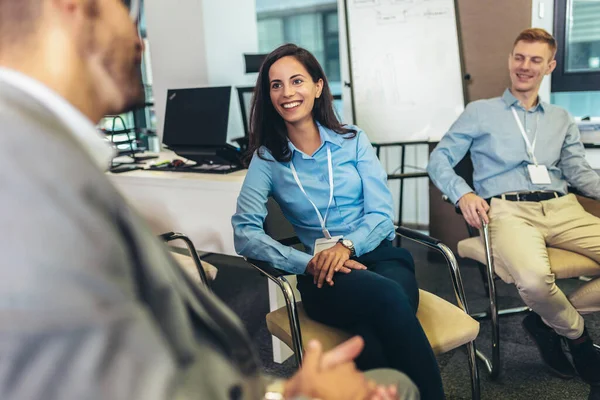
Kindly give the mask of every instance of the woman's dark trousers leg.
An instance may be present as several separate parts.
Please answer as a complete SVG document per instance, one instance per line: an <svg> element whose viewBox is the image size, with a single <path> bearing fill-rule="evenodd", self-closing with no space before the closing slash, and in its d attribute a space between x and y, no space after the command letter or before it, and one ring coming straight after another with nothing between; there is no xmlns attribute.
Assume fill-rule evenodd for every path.
<svg viewBox="0 0 600 400"><path fill-rule="evenodd" d="M334 277L334 283L331 287L327 285L320 289L314 284L312 276L298 276L298 287L301 293L305 310L310 317L318 321L362 336L365 340L365 348L357 360L357 366L363 370L377 368L394 368L407 374L419 388L423 400L435 400L444 398L442 382L437 361L416 315L418 304L418 288L414 273L414 263L408 251L393 247L389 241L384 241L377 249L356 259L367 266L369 270L354 270L349 274L337 273Z"/></svg>

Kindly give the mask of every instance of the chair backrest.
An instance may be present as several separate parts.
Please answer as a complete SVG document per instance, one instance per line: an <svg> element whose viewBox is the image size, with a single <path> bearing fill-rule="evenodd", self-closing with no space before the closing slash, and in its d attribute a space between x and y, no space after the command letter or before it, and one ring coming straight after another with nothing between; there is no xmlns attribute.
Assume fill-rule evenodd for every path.
<svg viewBox="0 0 600 400"><path fill-rule="evenodd" d="M267 216L265 220L264 227L265 232L275 240L280 240L290 238L296 236L295 230L289 221L285 217L278 203L270 196L267 203Z"/></svg>
<svg viewBox="0 0 600 400"><path fill-rule="evenodd" d="M473 174L474 170L470 154L468 151L463 158L454 168L455 173L466 181L467 184L473 189ZM470 237L474 237L479 235L479 231L471 226L465 221L466 226Z"/></svg>
<svg viewBox="0 0 600 400"><path fill-rule="evenodd" d="M474 168L471 159L470 152L467 153L463 158L454 168L455 173L465 180L469 186L473 187L473 174Z"/></svg>

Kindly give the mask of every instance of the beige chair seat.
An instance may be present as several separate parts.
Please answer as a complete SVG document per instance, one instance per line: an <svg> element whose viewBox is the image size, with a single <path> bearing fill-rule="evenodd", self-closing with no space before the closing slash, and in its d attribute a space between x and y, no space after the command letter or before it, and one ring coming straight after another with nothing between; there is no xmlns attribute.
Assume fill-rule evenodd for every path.
<svg viewBox="0 0 600 400"><path fill-rule="evenodd" d="M192 280L198 284L202 285L198 271L195 263L191 256L172 251L170 252L173 257ZM216 267L211 264L204 261L200 261L204 270L209 281L214 281L216 277L218 271Z"/></svg>
<svg viewBox="0 0 600 400"><path fill-rule="evenodd" d="M435 353L441 354L472 341L477 337L479 330L479 323L454 305L428 292L420 290L420 301L417 316ZM302 334L303 347L312 339L318 339L326 350L331 349L351 337L351 335L341 330L330 327L312 320L306 315L301 302L297 302L297 306ZM268 328L271 334L283 341L288 347L293 348L289 322L285 306L268 314L266 318Z"/></svg>
<svg viewBox="0 0 600 400"><path fill-rule="evenodd" d="M548 252L551 268L557 279L571 278L581 276L591 276L600 275L600 265L593 260L577 253L560 249L548 247ZM458 253L461 257L466 258L473 259L483 264L487 264L485 252L485 247L481 238L477 237L467 239L463 240L458 243ZM493 261L496 274L507 283L514 283L514 280L506 270L505 266L500 258L496 257Z"/></svg>

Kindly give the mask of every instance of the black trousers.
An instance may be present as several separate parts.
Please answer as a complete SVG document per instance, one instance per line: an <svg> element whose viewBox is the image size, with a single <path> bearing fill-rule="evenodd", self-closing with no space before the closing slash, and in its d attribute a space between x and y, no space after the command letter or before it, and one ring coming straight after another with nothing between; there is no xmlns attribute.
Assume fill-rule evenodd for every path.
<svg viewBox="0 0 600 400"><path fill-rule="evenodd" d="M313 277L306 275L298 276L298 286L306 313L314 320L362 336L365 342L365 348L356 361L358 368L364 370L378 368L392 368L403 372L409 376L418 387L424 400L436 400L445 398L438 364L427 338L416 316L419 300L418 286L415 277L414 260L407 250L393 247L391 241L385 240L373 251L356 259L367 267L367 270L353 270L348 274L338 273L334 275L334 286L324 285L320 290L313 282Z"/></svg>

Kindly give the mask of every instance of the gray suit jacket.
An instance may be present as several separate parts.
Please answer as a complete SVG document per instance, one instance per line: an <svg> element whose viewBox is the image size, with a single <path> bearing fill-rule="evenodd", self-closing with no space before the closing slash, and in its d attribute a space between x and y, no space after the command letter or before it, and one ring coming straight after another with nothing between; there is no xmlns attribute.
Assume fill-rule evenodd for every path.
<svg viewBox="0 0 600 400"><path fill-rule="evenodd" d="M0 82L0 228L0 400L61 399L234 399L258 399L264 393L255 354L240 321L216 298L192 285L170 257L163 244L146 229L144 222L131 210L64 125L43 105L19 90Z"/></svg>

